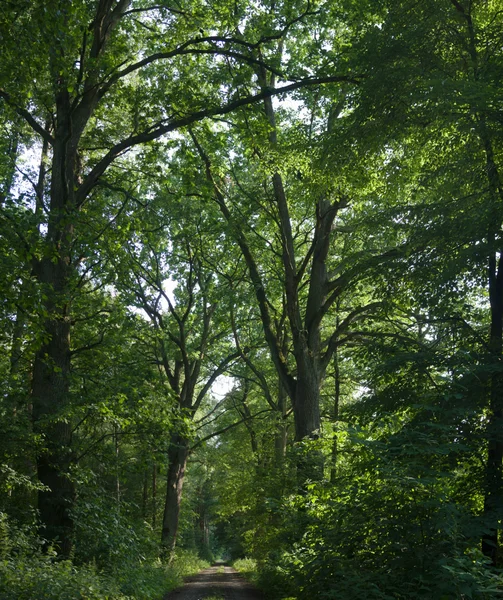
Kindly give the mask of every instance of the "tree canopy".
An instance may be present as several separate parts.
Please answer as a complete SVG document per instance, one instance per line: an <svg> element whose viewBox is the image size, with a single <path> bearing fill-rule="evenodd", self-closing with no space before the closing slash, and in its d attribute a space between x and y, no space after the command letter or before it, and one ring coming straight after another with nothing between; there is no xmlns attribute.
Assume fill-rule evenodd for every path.
<svg viewBox="0 0 503 600"><path fill-rule="evenodd" d="M0 259L1 321L0 596L7 598L59 598L57 589L67 589L72 598L160 598L174 583L176 564L197 570L201 559L239 559L272 598L462 599L496 597L501 591L503 496L503 14L497 0L324 0L314 1L140 0L4 1L0 17Z"/></svg>

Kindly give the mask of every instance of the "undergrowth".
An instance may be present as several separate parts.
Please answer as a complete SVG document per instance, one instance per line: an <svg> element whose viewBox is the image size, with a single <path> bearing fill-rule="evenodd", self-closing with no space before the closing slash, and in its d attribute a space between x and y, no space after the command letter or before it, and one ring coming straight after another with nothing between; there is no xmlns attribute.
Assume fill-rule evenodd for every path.
<svg viewBox="0 0 503 600"><path fill-rule="evenodd" d="M9 524L5 516L0 512L0 600L160 600L167 592L181 584L183 577L198 571L208 565L192 553L180 551L170 566L157 559L139 561L133 557L124 561L122 569L114 566L113 572L105 568L99 569L92 563L77 565L70 560L62 560L53 552L42 552L42 541L27 531Z"/></svg>

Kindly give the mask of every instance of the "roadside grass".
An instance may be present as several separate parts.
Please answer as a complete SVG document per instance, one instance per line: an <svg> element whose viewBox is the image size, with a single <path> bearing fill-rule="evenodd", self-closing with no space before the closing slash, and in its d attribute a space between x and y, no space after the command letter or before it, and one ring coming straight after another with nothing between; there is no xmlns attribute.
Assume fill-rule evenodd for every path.
<svg viewBox="0 0 503 600"><path fill-rule="evenodd" d="M186 551L178 551L173 563L168 565L153 556L142 561L134 556L121 555L121 560L110 565L105 563L100 569L95 563L78 563L71 560L63 560L53 551L43 552L42 541L30 532L14 526L0 512L0 600L161 600L165 594L183 583L183 577L197 573L210 564L199 559L194 553Z"/></svg>
<svg viewBox="0 0 503 600"><path fill-rule="evenodd" d="M265 597L271 600L296 600L296 597L292 595L292 591L289 586L285 585L283 578L279 575L273 567L268 568L262 565L259 570L257 562L249 557L242 559L238 559L232 563L232 566L240 573L251 583L261 590Z"/></svg>

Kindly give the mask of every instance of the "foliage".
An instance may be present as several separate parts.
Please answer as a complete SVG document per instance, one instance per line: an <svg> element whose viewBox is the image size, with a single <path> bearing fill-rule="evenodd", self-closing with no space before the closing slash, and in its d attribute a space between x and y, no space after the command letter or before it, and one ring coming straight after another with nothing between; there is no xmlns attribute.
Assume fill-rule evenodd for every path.
<svg viewBox="0 0 503 600"><path fill-rule="evenodd" d="M345 598L413 600L489 599L501 593L501 526L503 514L503 146L502 142L503 14L497 0L322 0L314 2L230 0L150 3L145 0L6 2L1 14L0 130L0 598L159 598L188 571L195 571L215 556L242 558L234 565L275 598ZM161 539L179 551L169 568L158 560ZM231 389L219 397L215 390L222 375Z"/></svg>
<svg viewBox="0 0 503 600"><path fill-rule="evenodd" d="M42 541L35 538L31 532L13 525L7 519L6 515L2 513L0 532L1 559L0 568L0 598L7 600L14 599L66 600L70 598L77 600L132 600L141 598L147 600L159 600L170 590L180 585L183 577L197 572L208 565L189 552L179 552L172 565L166 566L157 560L138 556L136 547L132 544L128 549L129 560L121 564L115 563L111 572L109 563L106 570L99 569L96 565L90 562L78 566L70 560L63 560L54 553L42 553Z"/></svg>

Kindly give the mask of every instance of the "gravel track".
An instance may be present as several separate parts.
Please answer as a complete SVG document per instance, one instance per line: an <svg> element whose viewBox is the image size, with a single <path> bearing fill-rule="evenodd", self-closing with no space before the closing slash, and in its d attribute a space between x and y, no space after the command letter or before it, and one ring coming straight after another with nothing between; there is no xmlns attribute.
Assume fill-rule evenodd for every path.
<svg viewBox="0 0 503 600"><path fill-rule="evenodd" d="M263 595L243 578L237 571L230 567L217 565L207 569L195 576L187 579L184 586L173 591L166 596L164 600L202 600L206 598L215 596L227 600L264 600Z"/></svg>

